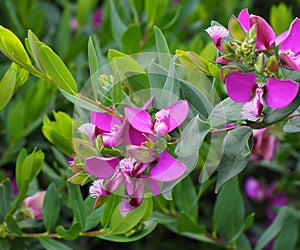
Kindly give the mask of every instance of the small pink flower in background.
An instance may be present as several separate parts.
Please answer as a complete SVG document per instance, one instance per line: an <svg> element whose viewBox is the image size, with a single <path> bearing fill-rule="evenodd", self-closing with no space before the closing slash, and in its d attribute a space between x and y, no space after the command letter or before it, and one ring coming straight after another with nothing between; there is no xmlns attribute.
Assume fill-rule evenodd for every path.
<svg viewBox="0 0 300 250"><path fill-rule="evenodd" d="M269 133L269 126L268 128L258 129L254 129L253 132L254 143L252 153L250 157L251 160L255 161L262 160L271 161L274 159L274 155L277 148L278 148L279 142L275 137L275 136Z"/></svg>
<svg viewBox="0 0 300 250"><path fill-rule="evenodd" d="M74 17L73 16L70 20L70 26L71 30L76 31L78 28L78 22L76 18Z"/></svg>
<svg viewBox="0 0 300 250"><path fill-rule="evenodd" d="M258 201L263 201L268 195L267 191L265 186L264 186L256 179L252 177L248 177L245 183L245 189L247 196L253 200Z"/></svg>
<svg viewBox="0 0 300 250"><path fill-rule="evenodd" d="M6 173L6 177L10 179L11 186L11 190L13 194L18 194L18 187L17 185L15 176L13 175L13 171L9 170Z"/></svg>
<svg viewBox="0 0 300 250"><path fill-rule="evenodd" d="M95 12L92 18L92 24L94 29L96 30L102 23L102 9L100 8L98 8Z"/></svg>
<svg viewBox="0 0 300 250"><path fill-rule="evenodd" d="M42 213L43 203L46 192L47 191L40 191L42 192L38 192L35 194L26 198L24 201L24 205L28 207L28 209L34 217L34 218L38 220L42 220L43 218Z"/></svg>
<svg viewBox="0 0 300 250"><path fill-rule="evenodd" d="M284 206L288 204L290 200L289 199L284 192L279 192L278 194L274 195L271 199L269 206L265 211L268 218L272 221L276 218L276 214L273 212L272 207L280 207Z"/></svg>

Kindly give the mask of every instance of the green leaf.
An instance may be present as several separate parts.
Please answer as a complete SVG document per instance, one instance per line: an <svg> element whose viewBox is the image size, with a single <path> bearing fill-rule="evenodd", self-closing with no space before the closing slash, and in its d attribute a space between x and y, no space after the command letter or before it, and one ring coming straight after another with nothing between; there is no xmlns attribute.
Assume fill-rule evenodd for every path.
<svg viewBox="0 0 300 250"><path fill-rule="evenodd" d="M60 235L59 236L67 240L76 240L74 239L78 238L81 228L80 224L79 223L75 223L67 230L61 225L56 228L56 232Z"/></svg>
<svg viewBox="0 0 300 250"><path fill-rule="evenodd" d="M67 92L75 95L77 92L77 88L76 83L72 75L63 62L53 51L52 49L45 45L41 45L40 51L40 55L42 60L42 66L45 70L47 74L51 77L57 86Z"/></svg>
<svg viewBox="0 0 300 250"><path fill-rule="evenodd" d="M263 124L269 125L273 123L277 122L283 119L288 116L296 110L300 104L300 91L298 91L298 93L296 97L291 104L284 108L278 109L271 109L266 111L266 113L265 117L263 121Z"/></svg>
<svg viewBox="0 0 300 250"><path fill-rule="evenodd" d="M148 71L149 82L151 90L154 93L151 93L151 96L155 96L156 94L156 92L160 92L160 91L163 87L166 81L168 71L160 65L152 61L149 66Z"/></svg>
<svg viewBox="0 0 300 250"><path fill-rule="evenodd" d="M175 154L181 157L187 157L196 154L198 154L198 150L201 146L206 136L211 129L211 127L209 123L200 119L198 115L197 115L185 126L183 131L182 131L180 139L175 149Z"/></svg>
<svg viewBox="0 0 300 250"><path fill-rule="evenodd" d="M0 186L0 223L1 225L3 221L6 215L6 214L9 210L11 202L10 200L11 198L11 186L10 181L9 179L5 179L1 181Z"/></svg>
<svg viewBox="0 0 300 250"><path fill-rule="evenodd" d="M101 223L103 228L106 229L109 225L109 223L111 219L113 211L114 211L120 202L121 198L120 196L116 195L110 195L104 206L104 210L103 214L101 218Z"/></svg>
<svg viewBox="0 0 300 250"><path fill-rule="evenodd" d="M94 209L86 216L85 225L85 230L83 231L87 231L92 229L100 224L100 220L102 216L104 211L104 207L103 206L96 209Z"/></svg>
<svg viewBox="0 0 300 250"><path fill-rule="evenodd" d="M273 222L261 236L258 241L257 246L256 244L255 250L261 250L274 238L275 238L282 229L283 228L286 221L288 215L287 211L287 207L281 207L279 211L276 218Z"/></svg>
<svg viewBox="0 0 300 250"><path fill-rule="evenodd" d="M49 238L40 238L42 237L38 238L39 241L43 247L47 250L72 250L71 248L56 240Z"/></svg>
<svg viewBox="0 0 300 250"><path fill-rule="evenodd" d="M85 226L85 212L84 205L79 186L76 186L69 183L67 183L68 190L69 194L69 201L71 208L72 208L75 219L78 221L81 227L81 230L84 230Z"/></svg>
<svg viewBox="0 0 300 250"><path fill-rule="evenodd" d="M33 58L36 64L40 70L44 73L46 73L46 72L43 66L43 62L41 58L41 54L40 49L41 51L41 45L44 43L41 43L36 35L30 30L28 30L28 37L27 39L30 51Z"/></svg>
<svg viewBox="0 0 300 250"><path fill-rule="evenodd" d="M293 18L292 9L291 7L288 8L285 3L282 2L278 4L280 5L273 5L271 6L270 17L270 23L276 34L280 34L289 29L290 23L291 23Z"/></svg>
<svg viewBox="0 0 300 250"><path fill-rule="evenodd" d="M125 216L121 215L119 206L115 207L115 208L112 214L109 225L110 228L109 233L114 234L123 234L127 232L133 228L141 221L145 214L149 205L149 199L145 197L141 205L137 208L131 211Z"/></svg>
<svg viewBox="0 0 300 250"><path fill-rule="evenodd" d="M238 178L234 177L223 185L222 189L218 195L217 200L215 204L213 215L213 228L214 232L219 234L223 240L227 241L234 237L239 230L243 226L245 213L245 209L243 201L243 198L239 189Z"/></svg>
<svg viewBox="0 0 300 250"><path fill-rule="evenodd" d="M7 29L0 25L0 51L11 60L22 66L28 67L32 67L30 59L23 45L16 35L8 29Z"/></svg>
<svg viewBox="0 0 300 250"><path fill-rule="evenodd" d="M55 121L51 121L47 116L44 117L43 122L42 130L43 134L51 143L55 144L58 149L65 154L71 156L74 152L70 144L72 136L72 131L73 121L71 117L67 114L63 112L59 111L60 112L54 112L54 117Z"/></svg>
<svg viewBox="0 0 300 250"><path fill-rule="evenodd" d="M231 16L230 20L229 21L229 25L228 23L230 33L233 39L236 40L243 42L245 40L246 36L245 31L241 24L235 16Z"/></svg>
<svg viewBox="0 0 300 250"><path fill-rule="evenodd" d="M114 39L117 43L120 48L122 45L121 40L123 35L126 30L126 26L125 25L121 19L117 11L113 0L109 0L110 8L110 20L111 28L113 35Z"/></svg>
<svg viewBox="0 0 300 250"><path fill-rule="evenodd" d="M285 223L277 238L275 240L273 249L275 250L290 249L296 249L296 245L298 238L298 234L299 230L298 226L298 222L294 217L290 216L285 220Z"/></svg>
<svg viewBox="0 0 300 250"><path fill-rule="evenodd" d="M159 18L160 17L165 14L166 9L167 10L169 2L169 0L145 0L145 11L147 16L148 22L148 28L151 28Z"/></svg>
<svg viewBox="0 0 300 250"><path fill-rule="evenodd" d="M123 50L128 54L131 54L139 52L140 43L142 38L141 33L141 29L139 25L140 24L135 23L134 24L130 24L126 30L123 34L121 38L122 46Z"/></svg>
<svg viewBox="0 0 300 250"><path fill-rule="evenodd" d="M182 80L181 79L180 84L180 85L182 93L182 99L186 99L189 103L191 109L193 108L199 115L202 118L200 119L207 118L213 107L210 101L209 100L201 90L190 83L186 81ZM210 120L209 123L211 123Z"/></svg>
<svg viewBox="0 0 300 250"><path fill-rule="evenodd" d="M242 117L241 112L244 105L244 103L238 103L233 101L229 97L224 100L216 105L213 109L209 115L208 122L210 122L211 123L213 127L218 127L231 122L236 121L242 120Z"/></svg>
<svg viewBox="0 0 300 250"><path fill-rule="evenodd" d="M153 30L154 32L156 44L156 48L158 55L159 64L166 69L167 69L172 66L170 64L171 62L171 57L169 48L165 37L161 31L158 27L154 26Z"/></svg>
<svg viewBox="0 0 300 250"><path fill-rule="evenodd" d="M90 73L91 84L94 96L97 101L98 97L98 84L99 86L98 77L97 71L99 70L99 67L97 55L93 42L91 35L89 38L88 45L88 57Z"/></svg>
<svg viewBox="0 0 300 250"><path fill-rule="evenodd" d="M56 187L54 183L51 183L48 187L44 199L42 212L43 218L43 222L46 229L49 232L51 229L56 223L59 217L60 209L60 201L58 193Z"/></svg>
<svg viewBox="0 0 300 250"><path fill-rule="evenodd" d="M136 241L146 236L152 232L155 228L157 226L158 222L157 220L150 220L143 222L144 228L143 226L143 230L137 232L129 236L117 235L109 235L111 234L102 235L100 234L95 237L97 237L106 240L116 242L131 242Z"/></svg>
<svg viewBox="0 0 300 250"><path fill-rule="evenodd" d="M255 214L253 213L252 213L248 215L244 221L244 222L241 228L237 231L236 235L235 235L229 240L230 244L232 242L234 242L240 238L244 231L245 231L253 225L254 221Z"/></svg>
<svg viewBox="0 0 300 250"><path fill-rule="evenodd" d="M8 227L12 232L17 234L20 235L22 234L22 231L15 219L14 219L12 215L8 215L6 219L6 222Z"/></svg>
<svg viewBox="0 0 300 250"><path fill-rule="evenodd" d="M36 151L35 149L31 154L27 155L27 153L25 149L21 150L18 156L16 168L16 178L17 184L19 189L22 189L24 182L29 182L29 183L38 175L41 170L43 163L45 155L44 154L41 150Z"/></svg>
<svg viewBox="0 0 300 250"><path fill-rule="evenodd" d="M251 150L253 142L252 139L252 128L243 126L245 127L239 127L235 129L228 132L223 141L223 154L220 163L218 167L218 174L216 187L216 191L220 190L219 189L224 183L238 174L245 168L250 158Z"/></svg>
<svg viewBox="0 0 300 250"><path fill-rule="evenodd" d="M284 126L283 129L284 132L289 133L295 133L300 132L300 117L295 117L291 118Z"/></svg>
<svg viewBox="0 0 300 250"><path fill-rule="evenodd" d="M206 230L204 226L202 226L198 225L192 217L184 211L181 211L179 215L177 223L178 231L181 232L190 232L196 234L204 234Z"/></svg>
<svg viewBox="0 0 300 250"><path fill-rule="evenodd" d="M1 80L0 85L0 111L5 107L10 100L13 95L15 89L16 81L16 76L17 78L16 72L13 68L9 68L6 72L4 76Z"/></svg>

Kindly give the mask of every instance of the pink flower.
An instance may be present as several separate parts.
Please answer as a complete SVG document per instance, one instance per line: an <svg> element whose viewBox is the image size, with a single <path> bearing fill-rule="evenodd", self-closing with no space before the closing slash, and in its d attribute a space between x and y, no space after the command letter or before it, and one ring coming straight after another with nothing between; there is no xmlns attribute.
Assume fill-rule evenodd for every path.
<svg viewBox="0 0 300 250"><path fill-rule="evenodd" d="M96 29L102 24L102 9L100 8L98 8L95 12L92 18L92 20L93 28Z"/></svg>
<svg viewBox="0 0 300 250"><path fill-rule="evenodd" d="M252 103L245 105L244 110L245 118L249 118L246 114L253 114L253 118L256 118L261 115L262 106L265 102L268 107L275 108L282 108L287 106L293 101L296 96L298 92L298 83L294 81L290 80L282 80L272 77L267 78L267 83L257 83L256 75L253 73L246 73L234 72L227 75L225 82L227 92L230 98L234 101L243 103L251 101Z"/></svg>
<svg viewBox="0 0 300 250"><path fill-rule="evenodd" d="M222 51L222 39L225 37L229 36L229 31L225 28L223 26L215 25L210 27L205 30L210 36L214 44L218 49Z"/></svg>
<svg viewBox="0 0 300 250"><path fill-rule="evenodd" d="M46 193L45 191L40 191L42 192L38 192L35 194L26 198L24 201L25 206L27 206L32 215L38 220L42 220L43 219L42 212L44 197Z"/></svg>
<svg viewBox="0 0 300 250"><path fill-rule="evenodd" d="M300 19L296 18L291 24L289 30L277 37L276 42L278 44L280 44L280 48L278 53L280 58L281 63L286 67L292 69L299 71L300 71L300 45L298 41L299 40L300 32Z"/></svg>
<svg viewBox="0 0 300 250"><path fill-rule="evenodd" d="M245 183L245 189L247 196L256 201L262 201L266 198L267 198L268 193L266 191L266 187L265 187L256 179L252 177L248 177Z"/></svg>
<svg viewBox="0 0 300 250"><path fill-rule="evenodd" d="M133 158L125 158L121 159L116 157L107 158L103 157L92 157L85 159L85 167L87 172L96 178L104 180L95 182L90 190L93 197L101 196L105 196L109 193L113 193L121 185L125 185L125 194L128 206L122 205L128 208L136 208L141 204L144 196L145 182L155 196L160 193L160 186L159 182L169 182L180 178L187 170L186 166L181 162L175 159L165 150L156 161L151 163L142 163Z"/></svg>
<svg viewBox="0 0 300 250"><path fill-rule="evenodd" d="M253 134L254 142L252 153L250 159L255 161L263 159L264 160L268 161L272 161L274 157L275 152L279 144L274 135L270 134L269 131L269 126L268 128L256 129L253 130Z"/></svg>
<svg viewBox="0 0 300 250"><path fill-rule="evenodd" d="M155 118L153 122L149 113L144 108L142 109L129 106L125 107L124 112L125 112L125 116L128 120L131 126L137 130L143 133L150 134L154 134L160 136L165 136L169 132L170 132L176 128L184 122L188 115L189 108L188 104L186 100L182 100L176 102L169 106L164 108L155 114Z"/></svg>

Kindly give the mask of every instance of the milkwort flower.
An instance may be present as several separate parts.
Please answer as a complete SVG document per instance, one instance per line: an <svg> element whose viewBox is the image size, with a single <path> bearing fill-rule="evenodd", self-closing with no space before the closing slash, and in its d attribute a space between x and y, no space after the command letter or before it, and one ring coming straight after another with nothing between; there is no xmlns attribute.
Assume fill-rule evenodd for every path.
<svg viewBox="0 0 300 250"><path fill-rule="evenodd" d="M157 196L161 191L161 183L174 181L183 176L187 169L185 165L180 161L172 157L167 150L167 140L171 137L167 134L182 124L187 117L189 109L187 101L179 101L155 113L153 121L151 116L147 111L153 100L152 96L142 108L128 106L124 108L124 116L114 115L105 113L91 112L90 114L91 118L90 123L84 124L79 127L79 131L87 135L92 145L96 146L96 141L99 136L103 142L102 149L108 148L118 150L119 155L109 155L109 151L101 152L97 155L87 157L83 160L84 170L94 181L90 189L90 195L96 199L95 207L98 201L101 204L110 195L118 190L120 186L125 186L124 197L120 205L121 213L124 215L139 206L143 200L146 189Z"/></svg>
<svg viewBox="0 0 300 250"><path fill-rule="evenodd" d="M42 192L38 192L33 195L27 197L24 201L24 205L28 208L29 212L33 215L36 220L42 220L43 218L42 213L43 203L46 192L47 191L40 191Z"/></svg>
<svg viewBox="0 0 300 250"><path fill-rule="evenodd" d="M261 82L257 83L257 79L256 74L252 73L246 73L234 72L227 75L225 82L226 87L229 97L233 100L237 102L246 103L243 109L242 115L248 119L254 119L260 117L264 103L268 106L272 108L282 108L287 106L293 101L296 96L298 92L298 83L294 81L290 80L282 80L272 77L268 77L266 82Z"/></svg>

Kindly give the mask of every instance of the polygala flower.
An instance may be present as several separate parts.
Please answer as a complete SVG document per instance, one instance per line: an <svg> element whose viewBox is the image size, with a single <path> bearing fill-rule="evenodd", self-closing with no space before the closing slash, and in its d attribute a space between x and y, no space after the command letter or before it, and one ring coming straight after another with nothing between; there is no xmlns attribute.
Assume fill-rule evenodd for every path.
<svg viewBox="0 0 300 250"><path fill-rule="evenodd" d="M184 122L188 115L189 108L188 104L186 100L181 100L176 102L171 105L164 108L157 112L155 115L154 121L152 121L152 118L148 112L144 109L128 106L124 110L125 116L128 120L131 126L142 133L158 135L159 136L164 136L176 128Z"/></svg>
<svg viewBox="0 0 300 250"><path fill-rule="evenodd" d="M268 77L266 82L264 84L263 82L257 83L257 79L255 73L246 73L234 72L227 75L225 82L227 92L230 98L234 101L244 103L248 103L244 106L243 113L245 118L251 118L251 113L255 119L261 115L262 107L264 103L268 106L272 108L283 108L289 105L293 101L296 96L298 92L298 83L294 81L290 80L282 80L272 77Z"/></svg>
<svg viewBox="0 0 300 250"><path fill-rule="evenodd" d="M43 219L42 212L44 198L46 193L45 191L40 191L42 192L38 192L31 196L27 197L24 201L24 205L28 207L28 209L35 219L40 220L42 220Z"/></svg>
<svg viewBox="0 0 300 250"><path fill-rule="evenodd" d="M127 197L123 202L122 207L136 208L141 204L144 196L145 188L145 182L154 195L158 195L160 192L160 182L169 182L180 178L187 170L186 166L180 161L175 159L166 151L164 151L157 160L151 163L142 163L131 157L126 158L110 157L96 157L96 156L85 159L85 165L86 171L97 179L90 188L90 192L93 197L101 196L105 196L116 191L120 185L124 185L126 191L125 196ZM128 206L123 204L127 200Z"/></svg>
<svg viewBox="0 0 300 250"><path fill-rule="evenodd" d="M229 32L225 27L217 25L215 25L210 27L205 30L210 36L214 44L218 49L222 51L222 39L225 37L229 36Z"/></svg>

